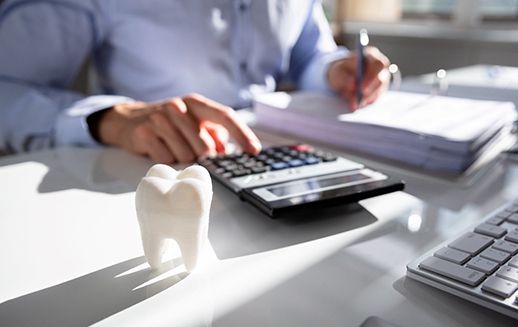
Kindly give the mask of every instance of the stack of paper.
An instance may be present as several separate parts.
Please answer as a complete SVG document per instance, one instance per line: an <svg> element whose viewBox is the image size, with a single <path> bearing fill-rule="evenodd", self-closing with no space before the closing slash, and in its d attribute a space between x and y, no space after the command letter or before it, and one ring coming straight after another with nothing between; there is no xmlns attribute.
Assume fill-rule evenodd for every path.
<svg viewBox="0 0 518 327"><path fill-rule="evenodd" d="M353 113L349 112L345 103L337 98L320 94L299 92L289 94L281 92L261 95L255 99L254 109L256 114L257 125L322 143L384 157L427 169L455 173L463 172L482 154L494 144L508 135L513 123L518 118L513 103L453 98L392 91L386 93L374 104Z"/></svg>

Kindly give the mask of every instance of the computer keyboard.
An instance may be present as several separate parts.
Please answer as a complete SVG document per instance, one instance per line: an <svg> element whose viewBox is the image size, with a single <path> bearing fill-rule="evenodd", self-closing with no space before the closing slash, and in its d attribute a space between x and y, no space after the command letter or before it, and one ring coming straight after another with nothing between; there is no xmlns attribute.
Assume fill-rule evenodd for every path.
<svg viewBox="0 0 518 327"><path fill-rule="evenodd" d="M512 317L518 320L518 200L514 200L496 211L465 233L460 236L448 241L433 249L407 266L407 276L411 278L435 287Z"/></svg>

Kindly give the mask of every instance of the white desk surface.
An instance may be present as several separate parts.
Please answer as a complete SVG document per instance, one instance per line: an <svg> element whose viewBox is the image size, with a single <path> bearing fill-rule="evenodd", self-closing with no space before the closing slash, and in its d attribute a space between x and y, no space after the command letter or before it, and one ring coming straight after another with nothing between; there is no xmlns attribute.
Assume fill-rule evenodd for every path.
<svg viewBox="0 0 518 327"><path fill-rule="evenodd" d="M110 326L358 326L371 315L401 326L511 326L517 321L405 278L406 264L440 242L457 234L496 208L517 196L518 184L518 164L502 159L471 181L453 182L369 161L370 165L406 180L407 190L363 201L358 205L339 207L289 220L271 220L215 182L209 236L216 259L200 271L187 276L176 251L171 251L171 260L161 272L153 273L148 270L142 252L133 201L135 187L150 165L150 161L113 149L63 149L2 158L0 165L0 326L83 326L93 324Z"/></svg>

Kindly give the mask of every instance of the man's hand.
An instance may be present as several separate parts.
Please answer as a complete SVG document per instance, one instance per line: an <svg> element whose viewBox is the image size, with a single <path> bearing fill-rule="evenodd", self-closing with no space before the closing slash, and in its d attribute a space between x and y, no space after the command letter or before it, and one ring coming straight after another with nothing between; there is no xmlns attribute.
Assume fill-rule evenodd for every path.
<svg viewBox="0 0 518 327"><path fill-rule="evenodd" d="M148 156L156 162L165 163L188 163L205 156L223 152L228 141L229 134L241 146L244 151L254 154L258 153L261 148L260 142L251 130L243 123L238 120L233 109L199 95L195 94L179 98L174 98L158 103L145 103L141 102L120 104L115 106L102 115L98 128L100 141L106 144L120 147L135 153Z"/></svg>
<svg viewBox="0 0 518 327"><path fill-rule="evenodd" d="M356 93L355 76L357 68L357 54L353 53L348 57L331 63L327 75L329 84L332 90L342 97L347 101L350 108L353 111L359 108L372 103L377 100L380 95L387 89L390 81L390 74L388 70L390 63L387 57L380 52L376 47L366 47L364 50L366 54L365 59L365 69L363 81L361 86L363 95L362 103L358 103L356 97Z"/></svg>

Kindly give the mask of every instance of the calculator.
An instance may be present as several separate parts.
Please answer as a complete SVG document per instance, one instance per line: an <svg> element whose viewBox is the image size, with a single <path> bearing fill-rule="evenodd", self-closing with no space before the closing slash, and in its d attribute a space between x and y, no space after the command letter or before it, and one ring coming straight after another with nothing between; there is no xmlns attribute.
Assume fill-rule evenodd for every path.
<svg viewBox="0 0 518 327"><path fill-rule="evenodd" d="M212 157L197 162L208 169L212 177L236 193L241 199L250 203L271 217L276 218L301 210L314 210L329 206L349 203L403 189L404 183L381 172L366 167L362 164L336 155L332 153L316 149L306 144L296 144L292 145L277 146L264 149L258 154L237 153Z"/></svg>

